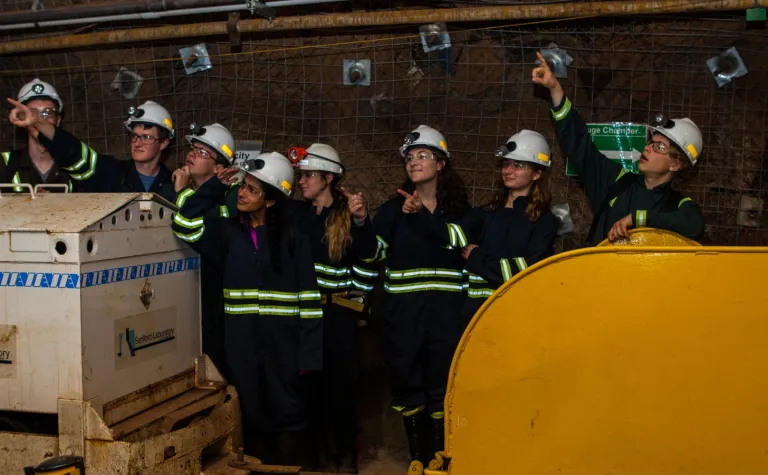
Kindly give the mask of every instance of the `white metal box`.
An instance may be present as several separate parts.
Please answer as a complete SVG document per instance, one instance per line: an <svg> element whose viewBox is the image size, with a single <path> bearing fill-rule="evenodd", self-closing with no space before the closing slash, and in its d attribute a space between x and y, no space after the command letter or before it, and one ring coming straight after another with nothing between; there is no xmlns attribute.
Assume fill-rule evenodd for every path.
<svg viewBox="0 0 768 475"><path fill-rule="evenodd" d="M0 196L0 410L57 413L57 400L90 401L98 407L192 368L195 357L201 354L199 287L200 257L174 237L171 227L174 205L150 193L92 194L50 194Z"/></svg>

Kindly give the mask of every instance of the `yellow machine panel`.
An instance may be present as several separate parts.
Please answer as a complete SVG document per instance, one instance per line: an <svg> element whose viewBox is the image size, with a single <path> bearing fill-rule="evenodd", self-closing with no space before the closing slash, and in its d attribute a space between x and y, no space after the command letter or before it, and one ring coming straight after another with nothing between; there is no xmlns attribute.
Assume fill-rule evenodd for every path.
<svg viewBox="0 0 768 475"><path fill-rule="evenodd" d="M446 442L451 474L591 475L604 474L755 474L768 472L768 379L765 375L768 361L768 300L764 276L768 263L768 248L682 246L675 247L608 246L563 253L543 261L510 280L485 303L468 327L454 358L446 401Z"/></svg>

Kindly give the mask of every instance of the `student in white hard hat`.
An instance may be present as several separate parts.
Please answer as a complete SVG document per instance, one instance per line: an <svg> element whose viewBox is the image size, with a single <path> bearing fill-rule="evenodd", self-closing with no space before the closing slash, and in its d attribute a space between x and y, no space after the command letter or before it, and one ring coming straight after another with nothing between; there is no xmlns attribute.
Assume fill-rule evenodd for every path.
<svg viewBox="0 0 768 475"><path fill-rule="evenodd" d="M152 101L148 101L137 108L131 108L129 117L124 123L131 137L131 161L119 160L111 156L99 153L58 126L40 118L39 114L33 114L28 106L8 98L11 104L15 106L11 113L11 122L15 125L27 128L34 128L39 132L38 139L60 167L69 172L71 179L80 182L85 192L153 192L172 202L175 201L176 195L168 168L162 162L162 154L174 136L173 123L167 109Z"/></svg>
<svg viewBox="0 0 768 475"><path fill-rule="evenodd" d="M362 192L353 194L339 186L345 170L338 152L327 144L315 143L306 148L292 148L289 153L298 171L298 183L304 201L295 215L309 235L313 251L315 271L323 305L324 365L321 382L321 395L318 399L316 418L320 419L317 441L318 470L331 470L341 473L357 473L356 435L357 431L357 311L362 312L364 304L356 305L350 293L373 291L371 279L379 276L376 270L368 268L360 259L375 252L377 243L367 211L366 202Z"/></svg>
<svg viewBox="0 0 768 475"><path fill-rule="evenodd" d="M576 168L582 181L595 216L588 240L590 245L598 244L607 237L611 241L628 237L628 229L634 227L649 227L669 230L693 239L700 239L704 230L704 219L701 210L692 199L681 194L672 187L673 177L696 164L702 152L703 138L699 128L688 118L669 120L663 117L650 129L651 134L638 163L639 176L625 172L621 165L602 154L592 142L585 123L564 93L562 86L551 70L542 56L538 54L541 65L532 70L532 81L549 89L553 106L552 110L557 135L566 155Z"/></svg>
<svg viewBox="0 0 768 475"><path fill-rule="evenodd" d="M0 169L0 183L12 183L16 184L27 183L32 185L49 184L66 185L72 191L72 183L67 173L57 166L47 149L38 140L37 129L31 127L28 131L27 147L23 149L1 152ZM55 126L60 125L63 108L63 102L56 90L52 85L37 78L23 85L18 94L17 101L27 106L30 111L41 119ZM23 191L22 187L15 187L12 191ZM48 191L63 191L56 188L52 188ZM1 192L7 192L12 190L4 189Z"/></svg>
<svg viewBox="0 0 768 475"><path fill-rule="evenodd" d="M180 211L175 214L174 221L177 226L174 233L181 239L187 241L194 238L203 228L203 218L191 219L185 216L181 210L186 200L196 192L204 184L210 181L222 192L212 211L226 217L236 205L237 195L235 186L230 186L234 172L231 168L235 151L234 138L228 129L217 123L200 127L195 123L190 127L191 133L185 137L191 146L183 167L173 171L172 178L177 195L176 204ZM202 255L201 272L202 339L203 352L208 355L222 374L228 374L224 357L224 317L223 308L224 302L221 290L223 285L223 270L219 262L210 260ZM223 184L219 178L226 180Z"/></svg>
<svg viewBox="0 0 768 475"><path fill-rule="evenodd" d="M407 178L398 196L383 204L375 215L374 228L380 243L375 259L386 260L385 287L387 294L387 307L383 324L385 353L391 373L393 408L403 415L410 452L410 473L420 473L436 452L444 449L444 401L450 365L463 328L459 313L465 299L463 281L464 260L458 252L441 246L422 231L402 209L408 199L419 199L429 213L429 219L444 223L459 221L470 209L464 184L454 167L446 140L440 132L423 124L407 135L399 151L404 160Z"/></svg>
<svg viewBox="0 0 768 475"><path fill-rule="evenodd" d="M314 379L322 367L322 311L309 238L302 227L286 220L278 204L286 199L293 187L294 168L285 156L273 151L243 162L245 175L237 194L238 217L229 217L207 212L215 208L225 190L218 179L210 179L184 201L180 212L190 220L203 219L203 225L196 234L184 240L208 260L220 262L224 270L223 292L225 321L224 350L229 379L237 389L241 406L247 453L269 464L299 465L307 450L302 444L308 424L306 378ZM173 231L186 233L187 229L174 220Z"/></svg>
<svg viewBox="0 0 768 475"><path fill-rule="evenodd" d="M551 198L547 185L548 171L551 165L551 152L546 139L538 132L523 130L512 136L495 154L501 159L502 190L488 206L475 209L462 221L434 226L420 200L411 198L404 204L404 212L418 215L427 232L431 231L444 244L461 250L469 276L468 298L461 312L463 322L468 323L483 303L498 287L531 265L554 254L553 246L559 223L549 209Z"/></svg>

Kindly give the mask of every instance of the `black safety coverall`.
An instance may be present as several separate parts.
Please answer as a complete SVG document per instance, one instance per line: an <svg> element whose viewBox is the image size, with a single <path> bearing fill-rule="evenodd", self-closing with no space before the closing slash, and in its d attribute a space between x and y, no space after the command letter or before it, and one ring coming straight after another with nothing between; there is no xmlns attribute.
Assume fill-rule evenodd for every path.
<svg viewBox="0 0 768 475"><path fill-rule="evenodd" d="M83 191L107 193L116 192L141 192L148 191L159 195L170 202L175 202L177 194L171 179L172 174L166 166L161 162L159 172L149 190L145 190L133 160L119 160L114 157L99 153L60 127L56 127L53 139L48 139L44 134L39 134L38 139L41 144L47 148L57 165L68 173L73 181L80 183Z"/></svg>
<svg viewBox="0 0 768 475"><path fill-rule="evenodd" d="M447 381L453 355L463 330L459 312L465 300L463 277L464 260L456 250L440 247L430 235L422 231L416 222L420 216L403 214L401 210L403 201L399 196L388 201L379 208L373 224L379 242L375 259L386 260L385 279L385 290L387 294L386 311L383 318L384 352L391 372L394 409L402 411L407 408L425 406L433 417L442 417ZM459 219L461 216L448 216L439 206L428 218L443 222Z"/></svg>
<svg viewBox="0 0 768 475"><path fill-rule="evenodd" d="M358 356L357 351L357 323L360 313L332 302L333 296L346 294L353 290L368 292L374 289L370 279L375 279L379 274L361 261L362 257L371 256L377 250L377 242L369 217L358 223L350 216L352 241L345 251L341 260L337 262L331 261L325 236L326 224L331 212L344 205L336 200L328 207L323 207L318 215L316 206L307 201L290 201L296 220L309 235L317 283L322 296L324 351L320 398L315 397L313 410L319 427L320 455L329 458L356 457Z"/></svg>
<svg viewBox="0 0 768 475"><path fill-rule="evenodd" d="M606 238L613 225L627 215L632 215L633 227L650 227L672 231L692 239L698 239L703 235L704 219L700 208L692 199L677 192L669 182L649 189L645 186L644 177L626 172L620 163L610 160L598 150L592 141L585 123L568 98L564 97L562 102L552 109L556 133L564 152L576 169L584 184L586 193L595 216L588 240L589 245L596 245Z"/></svg>
<svg viewBox="0 0 768 475"><path fill-rule="evenodd" d="M430 217L428 211L422 209L418 215L422 224L433 223L432 230L442 244L461 249L472 243L478 246L472 250L466 263L469 285L466 302L461 311L462 320L467 324L483 303L500 286L522 270L554 253L553 245L557 234L558 222L555 216L548 210L535 221L531 221L526 214L529 198L524 196L515 198L512 208L501 208L494 210L483 208L475 208L461 220L451 223L437 222Z"/></svg>
<svg viewBox="0 0 768 475"><path fill-rule="evenodd" d="M40 184L60 184L67 185L67 189L71 192L75 191L73 184L68 175L55 162L49 171L45 179L41 177L32 160L27 149L22 149L5 152L0 152L0 183L11 183L16 184L27 183L33 186ZM10 189L4 188L0 192L17 192L26 191L19 187L15 187ZM61 192L64 190L57 188L50 188L49 192Z"/></svg>
<svg viewBox="0 0 768 475"><path fill-rule="evenodd" d="M232 382L238 390L245 425L271 439L283 432L303 431L308 425L305 394L301 375L322 370L322 312L310 245L307 236L301 229L289 225L283 226L281 240L281 272L275 270L270 255L266 225L255 228L258 249L254 243L250 222L237 217L223 217L216 204L221 200L221 183L211 178L185 200L180 212L186 219L194 220L203 217L203 224L198 237L184 241L204 257L223 262L224 270L223 288L225 323L224 337L226 362ZM173 221L174 231L185 233L190 231ZM291 460L272 460L277 463L291 463ZM269 454L259 454L269 461Z"/></svg>

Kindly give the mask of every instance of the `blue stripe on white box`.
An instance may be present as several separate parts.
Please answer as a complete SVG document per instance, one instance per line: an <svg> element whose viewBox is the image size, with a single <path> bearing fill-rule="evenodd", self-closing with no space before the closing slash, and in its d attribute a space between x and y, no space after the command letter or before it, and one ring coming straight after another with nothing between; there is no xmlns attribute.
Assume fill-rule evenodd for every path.
<svg viewBox="0 0 768 475"><path fill-rule="evenodd" d="M81 274L69 273L52 273L8 271L0 270L0 287L17 287L63 289L75 289L93 287L113 283L140 279L199 269L200 265L200 257L196 256L182 259L94 271Z"/></svg>

